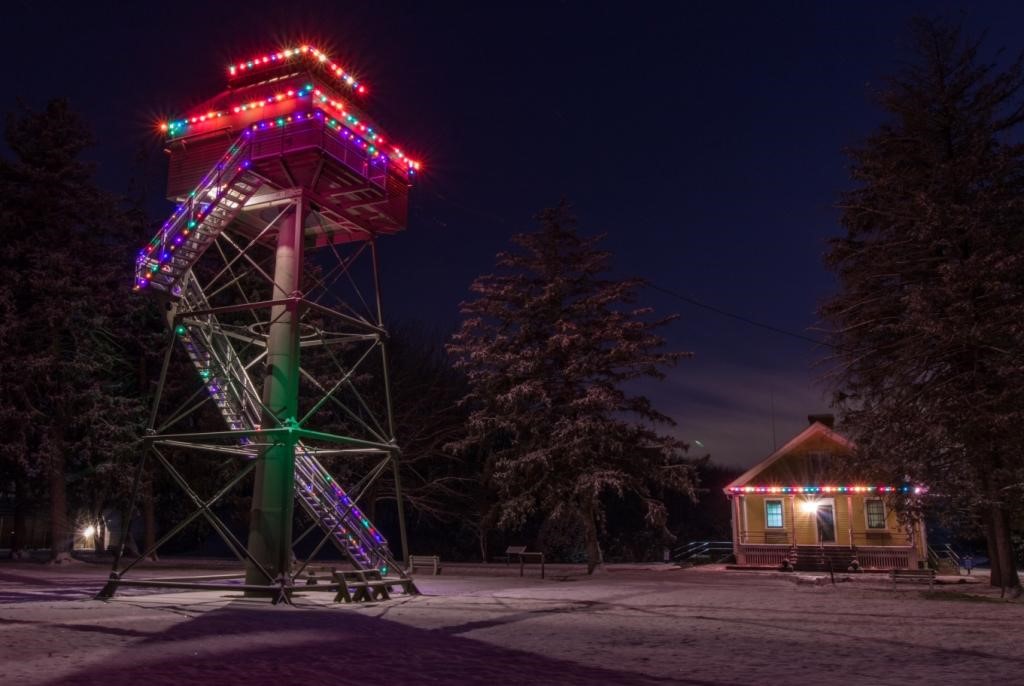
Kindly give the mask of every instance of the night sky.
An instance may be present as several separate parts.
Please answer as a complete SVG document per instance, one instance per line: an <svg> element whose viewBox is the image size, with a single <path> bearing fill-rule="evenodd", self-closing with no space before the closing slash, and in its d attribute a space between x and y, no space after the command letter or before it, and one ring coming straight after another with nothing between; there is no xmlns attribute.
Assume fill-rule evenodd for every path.
<svg viewBox="0 0 1024 686"><path fill-rule="evenodd" d="M412 2L250 2L68 3L11 2L5 5L0 53L4 68L1 108L10 112L20 100L38 109L51 97L67 96L94 128L100 181L111 192L126 193L133 177L145 184L154 220L171 211L162 194L166 166L155 124L224 89L226 64L302 41L318 45L368 83L367 111L426 165L413 196L409 230L382 243L386 303L392 319L422 321L440 335L455 327L459 303L475 275L487 272L512 233L531 228L531 215L564 197L572 203L586 233L606 232L618 275L636 275L729 312L812 337L816 306L835 286L820 262L826 239L838 233L836 197L849 183L842 147L861 141L881 119L868 94L909 55L909 19L924 10L961 20L970 33L988 29L988 46L1020 50L1024 5L1017 3L854 2L472 3ZM806 424L805 414L828 410L819 380L825 349L746 324L649 290L643 301L682 316L667 332L673 348L696 352L661 384L644 388L677 423L681 438L700 441L720 463L747 466L772 450L772 398L779 445ZM140 226L139 245L151 236Z"/></svg>

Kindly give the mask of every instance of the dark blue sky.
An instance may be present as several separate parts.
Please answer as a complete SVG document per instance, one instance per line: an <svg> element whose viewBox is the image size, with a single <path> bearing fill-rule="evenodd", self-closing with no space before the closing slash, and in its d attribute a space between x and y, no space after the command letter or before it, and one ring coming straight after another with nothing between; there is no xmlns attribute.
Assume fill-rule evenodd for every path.
<svg viewBox="0 0 1024 686"><path fill-rule="evenodd" d="M11 111L19 98L38 108L50 97L68 96L95 129L101 181L111 191L126 192L140 150L151 154L146 171L154 215L168 210L160 199L165 165L153 124L223 89L225 65L300 39L322 46L363 78L371 90L366 105L390 134L425 161L408 231L382 244L387 304L393 318L425 321L440 331L451 330L471 279L489 270L512 232L530 228L532 214L564 197L573 203L586 233L606 232L619 274L639 276L729 311L801 333L815 324L815 307L834 287L820 260L827 237L838 234L836 196L849 185L842 148L861 140L881 119L869 99L870 88L909 57L909 19L926 11L962 20L972 34L988 29L988 46L1020 50L1024 6L1016 3L863 2L547 2L253 2L69 3L13 2L4 13L0 58L5 66L0 106ZM674 347L697 353L662 384L646 389L677 422L680 437L703 442L716 461L745 467L771 450L773 397L779 444L804 425L806 413L828 410L814 365L825 353L815 346L728 319L652 291L644 299L662 312L681 313L668 334Z"/></svg>

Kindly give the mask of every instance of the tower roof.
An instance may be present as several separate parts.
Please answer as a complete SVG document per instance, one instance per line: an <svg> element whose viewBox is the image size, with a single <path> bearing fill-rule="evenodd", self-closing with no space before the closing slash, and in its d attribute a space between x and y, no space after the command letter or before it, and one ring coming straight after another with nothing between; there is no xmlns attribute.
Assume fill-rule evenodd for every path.
<svg viewBox="0 0 1024 686"><path fill-rule="evenodd" d="M336 119L371 156L385 156L395 169L401 168L412 175L422 167L420 161L410 157L383 132L382 127L371 119L360 100L366 95L366 86L319 49L308 45L283 49L228 66L227 89L191 109L187 114L161 123L160 128L167 136L169 143L184 142L211 135L234 136L247 127L277 120L295 111L322 110L327 117Z"/></svg>

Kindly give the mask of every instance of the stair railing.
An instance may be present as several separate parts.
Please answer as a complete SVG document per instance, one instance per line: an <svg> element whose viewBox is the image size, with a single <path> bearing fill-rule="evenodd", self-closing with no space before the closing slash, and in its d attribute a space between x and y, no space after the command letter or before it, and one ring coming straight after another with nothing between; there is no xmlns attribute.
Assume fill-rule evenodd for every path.
<svg viewBox="0 0 1024 686"><path fill-rule="evenodd" d="M142 251L136 261L136 287L144 287L148 284L147 271L150 275L171 270L172 253L184 242L185 232L195 230L204 218L203 210L218 202L225 187L248 167L246 156L250 149L250 132L247 128L229 147L225 154L190 193L186 201L178 205L170 219L163 224L156 235Z"/></svg>

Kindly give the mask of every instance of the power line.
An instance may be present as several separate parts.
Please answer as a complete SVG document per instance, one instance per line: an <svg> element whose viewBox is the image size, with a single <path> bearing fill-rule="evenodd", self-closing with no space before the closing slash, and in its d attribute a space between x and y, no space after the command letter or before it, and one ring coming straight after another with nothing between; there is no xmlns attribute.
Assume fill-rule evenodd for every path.
<svg viewBox="0 0 1024 686"><path fill-rule="evenodd" d="M713 312L720 315L740 321L749 325L767 330L796 339L828 347L834 346L824 341L758 321L749 318L700 301L690 296L660 286L646 280L645 285L649 288L673 297L687 303Z"/></svg>
<svg viewBox="0 0 1024 686"><path fill-rule="evenodd" d="M749 318L700 301L690 296L657 285L649 281L643 280L647 287L692 305L741 322L799 340L831 348L835 346L824 341L796 332L791 331L758 321ZM503 216L488 212L482 211L455 201L449 194L443 194L433 189L429 191L440 201L466 213L473 214L486 219L495 220L510 226L515 226L514 222Z"/></svg>

